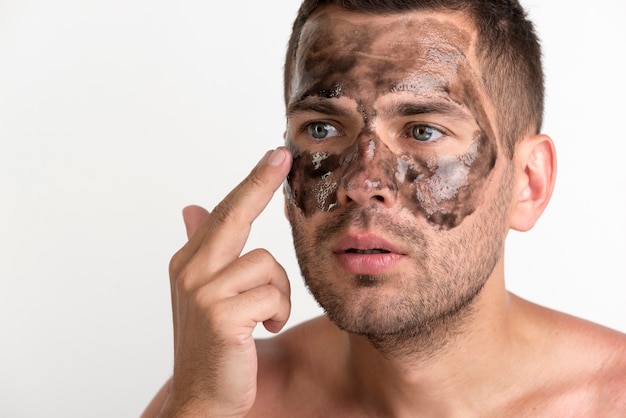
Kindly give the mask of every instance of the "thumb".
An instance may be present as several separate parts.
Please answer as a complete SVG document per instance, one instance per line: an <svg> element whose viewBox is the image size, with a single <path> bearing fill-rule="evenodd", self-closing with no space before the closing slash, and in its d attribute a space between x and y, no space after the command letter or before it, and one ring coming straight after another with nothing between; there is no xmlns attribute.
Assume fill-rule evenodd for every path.
<svg viewBox="0 0 626 418"><path fill-rule="evenodd" d="M191 205L184 208L182 212L187 234L188 240L192 237L204 220L209 216L209 212L205 209L199 206Z"/></svg>

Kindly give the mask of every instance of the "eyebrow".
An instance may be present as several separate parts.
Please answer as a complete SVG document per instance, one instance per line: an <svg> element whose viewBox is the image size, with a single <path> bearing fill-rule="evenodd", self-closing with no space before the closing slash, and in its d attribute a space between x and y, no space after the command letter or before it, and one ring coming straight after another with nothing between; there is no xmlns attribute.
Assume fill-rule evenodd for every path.
<svg viewBox="0 0 626 418"><path fill-rule="evenodd" d="M448 101L437 100L435 101L418 102L406 101L394 101L394 103L388 106L385 106L378 110L377 115L383 119L389 119L395 117L403 117L428 114L442 114L451 116L460 119L471 119L472 117L465 110L462 106L454 102Z"/></svg>
<svg viewBox="0 0 626 418"><path fill-rule="evenodd" d="M475 120L464 106L452 101L438 99L440 100L416 101L407 100L409 101L394 100L392 104L383 106L376 111L376 117L383 119L392 119L398 117L406 117L430 114L436 114L449 116L459 120ZM349 118L355 114L344 106L339 106L332 98L310 95L303 98L290 104L287 109L287 117L292 117L298 114L313 112L329 116Z"/></svg>
<svg viewBox="0 0 626 418"><path fill-rule="evenodd" d="M338 105L332 99L316 96L307 96L289 105L287 109L287 116L289 117L300 113L313 112L331 116L348 117L355 112L351 112L344 107Z"/></svg>

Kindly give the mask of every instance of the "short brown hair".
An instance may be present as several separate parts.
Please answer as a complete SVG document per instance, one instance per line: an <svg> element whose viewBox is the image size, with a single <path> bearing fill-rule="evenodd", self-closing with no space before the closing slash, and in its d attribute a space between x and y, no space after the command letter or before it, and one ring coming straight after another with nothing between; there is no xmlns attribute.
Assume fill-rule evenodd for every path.
<svg viewBox="0 0 626 418"><path fill-rule="evenodd" d="M284 86L285 102L289 99L291 82L300 35L304 24L314 11L323 5L334 5L349 11L385 15L417 10L449 10L463 13L472 19L478 31L477 57L482 68L482 76L489 96L495 108L499 134L507 152L512 156L516 141L526 135L540 133L543 117L544 95L544 78L541 60L541 48L532 23L527 18L526 13L517 0L304 0L295 19L287 51L284 72Z"/></svg>

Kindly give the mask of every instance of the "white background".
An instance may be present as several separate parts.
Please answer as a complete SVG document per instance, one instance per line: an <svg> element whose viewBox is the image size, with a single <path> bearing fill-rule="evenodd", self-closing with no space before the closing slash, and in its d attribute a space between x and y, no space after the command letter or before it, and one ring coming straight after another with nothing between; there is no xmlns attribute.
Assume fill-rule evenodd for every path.
<svg viewBox="0 0 626 418"><path fill-rule="evenodd" d="M281 144L284 125L281 76L283 53L298 2L224 1L58 0L0 1L0 417L136 417L172 370L170 307L167 268L170 256L186 241L180 209L194 202L212 208L249 170L266 150ZM572 1L527 0L544 45L547 86L546 132L555 138L560 161L557 189L547 212L533 231L509 236L506 279L511 290L530 299L626 332L626 104L625 60L626 4L622 0ZM279 193L254 228L249 248L260 246L270 249L290 273L294 293L291 326L321 312L302 286Z"/></svg>

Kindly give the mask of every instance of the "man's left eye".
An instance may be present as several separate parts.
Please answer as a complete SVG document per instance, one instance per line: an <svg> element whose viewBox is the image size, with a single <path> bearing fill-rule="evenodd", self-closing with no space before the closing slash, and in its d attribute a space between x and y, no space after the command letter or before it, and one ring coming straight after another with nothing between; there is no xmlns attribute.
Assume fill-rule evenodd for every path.
<svg viewBox="0 0 626 418"><path fill-rule="evenodd" d="M420 125L414 125L410 130L410 135L415 139L422 142L431 141L437 139L443 135L443 133L437 129L427 125L418 124Z"/></svg>
<svg viewBox="0 0 626 418"><path fill-rule="evenodd" d="M314 139L321 140L332 137L340 136L340 131L331 124L323 122L313 122L307 126L307 131Z"/></svg>

